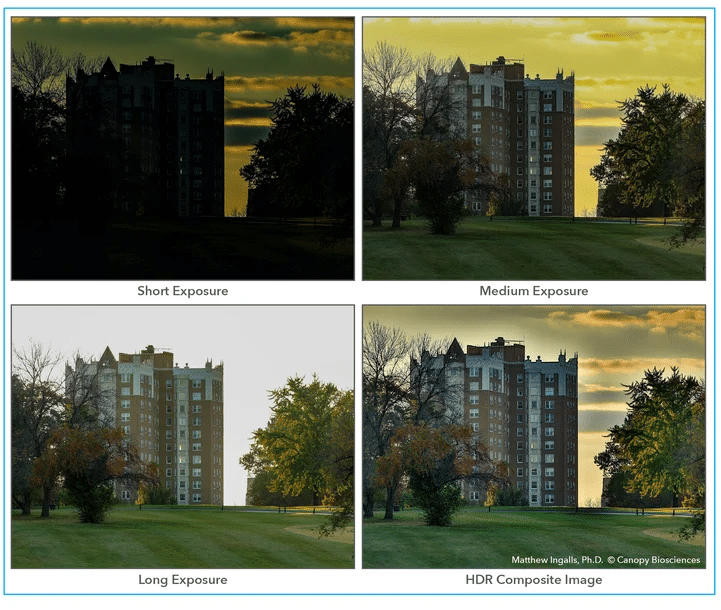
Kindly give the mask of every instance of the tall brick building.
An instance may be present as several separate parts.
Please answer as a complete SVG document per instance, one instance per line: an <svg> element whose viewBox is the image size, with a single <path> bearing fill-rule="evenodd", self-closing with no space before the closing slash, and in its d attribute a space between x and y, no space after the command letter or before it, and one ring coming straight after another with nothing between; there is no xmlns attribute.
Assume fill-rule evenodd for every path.
<svg viewBox="0 0 721 610"><path fill-rule="evenodd" d="M95 378L102 391L106 419L115 423L138 449L142 461L158 463L161 485L173 490L179 504L202 504L223 505L223 364L213 366L210 360L201 368L178 367L171 352L156 352L153 346L148 346L138 354L119 353L117 359L108 346L98 361L85 362L80 360L75 363L75 369ZM137 497L137 489L118 486L116 493L120 501L134 501Z"/></svg>
<svg viewBox="0 0 721 610"><path fill-rule="evenodd" d="M452 102L450 117L456 135L471 139L488 157L492 171L496 174L508 176L511 196L529 216L574 216L574 74L565 77L560 69L553 79L532 78L525 74L525 64L501 56L489 64L481 65L471 64L467 70L459 57L449 73L427 75L428 82L437 90L446 92ZM465 204L473 214L485 214L488 204L481 195L468 193Z"/></svg>
<svg viewBox="0 0 721 610"><path fill-rule="evenodd" d="M224 75L214 77L210 70L203 79L180 78L171 62L162 63L151 56L138 65L120 65L118 71L109 57L100 71L88 75L80 69L75 78L67 78L67 101L69 153L79 175L71 201L81 199L88 190L95 192L95 200L87 205L86 214L108 214L112 212L163 217L224 216Z"/></svg>
<svg viewBox="0 0 721 610"><path fill-rule="evenodd" d="M578 501L578 356L568 359L563 351L556 361L533 360L525 355L525 346L519 341L507 341L500 337L484 346L468 345L465 353L455 338L445 355L435 356L438 361L442 360L450 385L458 390L452 393L460 416L472 429L477 440L486 447L492 461L508 463L512 485L521 490L531 506L575 506ZM485 491L465 483L462 491L470 504L479 505L485 500ZM423 358L435 358L426 353Z"/></svg>

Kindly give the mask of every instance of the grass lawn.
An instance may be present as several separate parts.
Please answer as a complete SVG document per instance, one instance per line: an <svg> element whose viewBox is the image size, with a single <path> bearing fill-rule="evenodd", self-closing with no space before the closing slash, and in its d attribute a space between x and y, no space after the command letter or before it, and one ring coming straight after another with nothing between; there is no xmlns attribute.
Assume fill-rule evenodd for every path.
<svg viewBox="0 0 721 610"><path fill-rule="evenodd" d="M334 228L306 223L279 224L247 222L243 219L202 219L185 223L178 221L159 222L151 221L134 225L117 223L88 235L82 234L71 224L46 227L46 231L24 232L21 228L12 230L12 278L22 280L101 280L106 279L129 280L310 280L353 279L353 238L328 242Z"/></svg>
<svg viewBox="0 0 721 610"><path fill-rule="evenodd" d="M485 509L466 508L456 515L451 528L425 527L418 510L407 510L395 514L393 521L384 522L381 515L363 521L363 568L489 568L630 568L705 568L705 548L702 536L690 542L679 542L675 533L685 522L685 518L666 516L636 516L631 514L551 512L504 510L499 507L490 513ZM645 566L606 561L606 557L649 558L654 556L668 558L699 558L700 564L649 564ZM532 564L512 563L512 556L548 558L548 563ZM579 563L551 564L550 557L558 558L576 557ZM604 562L597 564L581 564L581 556L601 557Z"/></svg>
<svg viewBox="0 0 721 610"><path fill-rule="evenodd" d="M354 545L352 528L331 538L318 538L317 529L326 517L321 515L246 511L234 509L200 509L190 510L146 507L140 511L135 508L116 508L109 513L105 523L97 525L78 523L72 508L53 510L49 519L42 519L36 515L25 517L13 513L11 540L11 565L13 569L32 568L114 568L236 569L244 568L353 568Z"/></svg>
<svg viewBox="0 0 721 610"><path fill-rule="evenodd" d="M423 220L417 219L403 222L400 230L391 230L389 220L382 228L373 228L366 222L363 240L363 276L365 280L695 280L703 280L705 276L705 245L703 241L671 250L667 240L679 230L676 226L571 221L566 219L538 220L473 217L464 219L454 236L430 235Z"/></svg>

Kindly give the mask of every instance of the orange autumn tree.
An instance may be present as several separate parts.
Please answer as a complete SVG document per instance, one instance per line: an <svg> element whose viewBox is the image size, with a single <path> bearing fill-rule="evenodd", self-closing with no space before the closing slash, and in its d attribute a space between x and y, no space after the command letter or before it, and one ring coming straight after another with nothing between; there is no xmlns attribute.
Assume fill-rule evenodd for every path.
<svg viewBox="0 0 721 610"><path fill-rule="evenodd" d="M508 472L506 463L492 461L485 446L473 438L471 429L467 426L451 424L437 427L424 423L410 424L400 427L393 438L391 451L378 459L378 477L381 484L387 486L396 486L406 478L415 500L422 512L427 525L450 526L453 515L463 503L458 482L465 480L484 485L504 486L508 484Z"/></svg>
<svg viewBox="0 0 721 610"><path fill-rule="evenodd" d="M36 476L45 479L55 476L61 478L70 504L75 506L80 521L84 523L102 523L108 510L114 502L114 485L116 481L127 483L156 482L158 475L157 467L153 464L146 464L141 461L135 447L127 442L121 429L114 428L79 429L66 426L55 431L50 440L49 449L36 463Z"/></svg>

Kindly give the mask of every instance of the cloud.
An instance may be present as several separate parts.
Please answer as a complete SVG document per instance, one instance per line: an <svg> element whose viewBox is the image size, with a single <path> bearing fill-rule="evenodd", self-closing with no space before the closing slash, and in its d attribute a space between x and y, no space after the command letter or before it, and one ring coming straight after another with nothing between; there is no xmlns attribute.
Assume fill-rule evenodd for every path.
<svg viewBox="0 0 721 610"><path fill-rule="evenodd" d="M246 29L218 34L206 31L199 34L195 41L202 45L217 44L234 47L280 47L287 48L295 52L307 52L312 48L323 55L346 60L350 59L354 41L354 33L345 29L331 29L327 28L313 31L296 30L285 33L279 32L260 31L256 29Z"/></svg>
<svg viewBox="0 0 721 610"><path fill-rule="evenodd" d="M308 86L317 83L324 91L353 90L354 81L353 77L329 76L306 76L279 75L266 77L225 76L225 92L264 91L281 91L285 93L286 89L295 85Z"/></svg>
<svg viewBox="0 0 721 610"><path fill-rule="evenodd" d="M269 131L268 127L254 125L238 124L234 124L230 125L226 124L224 131L224 138L226 149L230 147L252 147L259 140L267 137Z"/></svg>
<svg viewBox="0 0 721 610"><path fill-rule="evenodd" d="M612 409L591 409L579 411L578 416L578 424L579 434L598 433L607 433L610 428L616 425L621 425L625 418L626 412L626 408L616 409Z"/></svg>
<svg viewBox="0 0 721 610"><path fill-rule="evenodd" d="M625 375L634 375L638 376L639 372L655 368L664 368L668 370L673 366L680 368L682 372L687 374L690 370L705 371L705 360L700 358L682 357L669 359L665 358L650 358L611 359L585 358L579 358L579 369L585 375L595 375L607 373Z"/></svg>
<svg viewBox="0 0 721 610"><path fill-rule="evenodd" d="M354 18L341 18L337 17L321 18L282 17L273 20L278 27L296 29L325 29L354 30Z"/></svg>
<svg viewBox="0 0 721 610"><path fill-rule="evenodd" d="M557 323L575 323L587 328L591 327L604 328L636 328L645 329L655 333L671 333L693 340L703 340L705 333L705 312L703 308L681 308L672 310L650 310L637 314L630 311L599 309L578 312L566 311L555 311L549 314L549 319Z"/></svg>
<svg viewBox="0 0 721 610"><path fill-rule="evenodd" d="M640 41L645 37L645 34L639 31L622 31L603 31L587 32L586 36L590 41L607 42L617 42Z"/></svg>
<svg viewBox="0 0 721 610"><path fill-rule="evenodd" d="M178 27L191 29L204 28L219 28L236 27L239 20L235 18L221 17L158 17L154 18L136 17L83 17L79 18L71 17L63 17L58 20L62 24L77 23L85 25L112 24L110 25L123 24L127 24L144 27L156 27L163 26Z"/></svg>
<svg viewBox="0 0 721 610"><path fill-rule="evenodd" d="M594 146L600 149L603 143L616 138L619 132L619 127L602 126L590 125L576 125L574 137L576 147L585 146Z"/></svg>

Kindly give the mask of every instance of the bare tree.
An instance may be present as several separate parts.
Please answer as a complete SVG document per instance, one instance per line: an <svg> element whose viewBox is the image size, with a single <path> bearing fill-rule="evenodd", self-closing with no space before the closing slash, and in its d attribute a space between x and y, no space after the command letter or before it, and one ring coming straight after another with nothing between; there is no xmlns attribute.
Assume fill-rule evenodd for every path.
<svg viewBox="0 0 721 610"><path fill-rule="evenodd" d="M19 50L12 48L11 55L12 74L11 78L12 86L17 88L26 96L34 98L45 96L51 101L59 105L64 105L66 96L66 75L74 76L80 70L90 72L98 70L104 62L101 57L89 58L82 53L77 53L68 57L63 56L59 49L50 45L45 45L36 41L29 41Z"/></svg>
<svg viewBox="0 0 721 610"><path fill-rule="evenodd" d="M35 486L41 487L43 495L41 516L48 517L53 493L57 484L58 473L51 468L38 468L39 460L45 455L53 435L62 427L86 430L114 427L114 380L112 389L100 380L101 370L96 366L89 365L77 354L75 358L76 368L66 366L64 375L61 371L62 356L39 343L32 341L27 348L14 348L12 363L12 461L17 467L13 469L13 498L24 512L29 511L30 494Z"/></svg>
<svg viewBox="0 0 721 610"><path fill-rule="evenodd" d="M374 497L378 486L375 479L375 465L378 458L386 454L390 446L390 441L396 430L406 419L407 398L406 394L409 381L409 343L401 329L385 327L374 321L367 326L363 335L362 357L363 381L363 513L366 517L373 516ZM390 518L392 518L394 488L387 488L387 504L390 504Z"/></svg>
<svg viewBox="0 0 721 610"><path fill-rule="evenodd" d="M383 200L392 193L392 228L400 228L407 187L398 178L397 164L405 162L401 151L404 142L414 139L444 139L465 137L465 123L463 119L466 101L465 89L459 90L451 59L441 60L430 54L414 58L406 48L394 46L382 41L363 55L363 80L364 102L363 128L364 136L364 203L376 226L381 224Z"/></svg>
<svg viewBox="0 0 721 610"><path fill-rule="evenodd" d="M436 427L463 424L462 399L463 382L462 367L455 360L457 342L433 340L425 334L409 340L399 328L389 328L372 321L364 330L363 344L363 516L372 516L375 493L378 487L375 469L377 460L390 451L392 439L398 429L407 424L424 424ZM392 479L386 483L385 519L392 519L395 500L400 479Z"/></svg>

